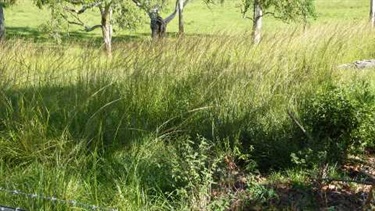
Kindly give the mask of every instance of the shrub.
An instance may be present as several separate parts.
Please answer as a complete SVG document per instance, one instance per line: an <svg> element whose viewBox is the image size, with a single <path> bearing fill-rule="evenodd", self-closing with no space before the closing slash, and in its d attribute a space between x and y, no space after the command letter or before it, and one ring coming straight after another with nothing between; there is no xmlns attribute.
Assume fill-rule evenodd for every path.
<svg viewBox="0 0 375 211"><path fill-rule="evenodd" d="M373 141L370 138L375 131L372 122L374 118L373 108L374 100L374 95L370 93L368 84L361 84L342 88L331 85L307 98L300 106L300 113L302 121L309 134L299 135L305 137L310 136L309 138L305 138L301 144L303 150L298 154L304 154L306 158L311 160L309 162L323 161L330 163L342 163L349 153L357 153L362 151L364 146Z"/></svg>
<svg viewBox="0 0 375 211"><path fill-rule="evenodd" d="M214 183L214 174L221 159L212 157L212 143L210 144L204 137L199 137L199 142L195 148L194 146L194 142L189 139L181 139L176 146L176 151L178 155L172 162L174 167L172 170L172 176L175 180L177 185L177 194L182 200L187 202L186 206L190 207L193 210L206 209L211 204L211 188Z"/></svg>

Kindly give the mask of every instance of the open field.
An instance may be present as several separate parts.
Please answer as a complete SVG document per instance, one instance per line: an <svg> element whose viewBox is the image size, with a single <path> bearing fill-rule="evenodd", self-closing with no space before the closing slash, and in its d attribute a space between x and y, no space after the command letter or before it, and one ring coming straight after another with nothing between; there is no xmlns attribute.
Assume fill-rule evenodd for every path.
<svg viewBox="0 0 375 211"><path fill-rule="evenodd" d="M36 16L29 5L17 5L6 10L6 18L10 33L9 39L0 45L0 205L23 208L27 210L95 210L96 205L101 210L267 210L294 209L313 210L326 209L349 210L374 209L374 201L365 202L371 193L369 184L331 182L323 179L338 178L371 182L371 178L361 173L361 165L367 166L368 174L374 176L375 121L375 70L339 69L338 65L362 59L375 58L375 32L367 24L367 0L357 7L359 1L329 1L318 0L318 20L304 31L297 25L288 26L271 19L266 23L264 40L258 45L253 45L245 28L250 26L249 21L242 20L234 3L227 2L229 9L222 5L211 6L222 13L201 13L208 9L197 1L192 2L186 10L188 36L181 38L170 38L156 42L149 42L147 24L135 32L122 31L115 42L112 58L108 59L96 45L88 42L92 37L77 36L74 42L66 40L59 46L38 31L38 27L43 21L42 15L32 22ZM218 29L220 36L199 36L210 34ZM121 36L135 36L136 40L120 39ZM228 22L238 17L236 25ZM91 35L97 37L98 31Z"/></svg>
<svg viewBox="0 0 375 211"><path fill-rule="evenodd" d="M186 6L185 12L186 34L212 34L218 32L242 33L251 30L251 20L242 18L240 5L238 1L226 1L223 5L219 4L206 6L202 1L194 0ZM317 19L311 21L312 25L327 24L329 28L338 23L343 23L354 24L364 22L368 20L369 8L369 0L316 0L317 14ZM23 34L29 35L26 37L32 37L39 34L38 27L49 19L49 13L47 9L41 10L32 5L30 0L25 0L19 4L6 10L7 27L10 28L10 33L16 35ZM269 17L265 17L264 26L265 32L274 32L286 27L302 27L302 24L287 24ZM114 36L149 36L149 21L146 17L138 29L129 31L123 31L119 30ZM96 16L97 11L92 11L86 20L90 23L95 24L99 23L100 18ZM176 17L168 26L168 32L175 33L178 31L178 22ZM164 18L172 9L173 7L171 3L164 11ZM88 33L91 36L100 36L100 30ZM73 31L76 32L77 28L72 26ZM86 36L87 33L81 32Z"/></svg>

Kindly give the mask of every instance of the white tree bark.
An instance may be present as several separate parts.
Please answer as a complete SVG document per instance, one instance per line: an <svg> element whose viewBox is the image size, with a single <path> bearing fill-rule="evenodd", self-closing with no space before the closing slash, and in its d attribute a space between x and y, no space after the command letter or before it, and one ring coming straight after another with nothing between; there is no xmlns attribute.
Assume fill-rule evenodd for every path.
<svg viewBox="0 0 375 211"><path fill-rule="evenodd" d="M5 21L3 9L2 5L0 3L0 41L2 41L5 37Z"/></svg>
<svg viewBox="0 0 375 211"><path fill-rule="evenodd" d="M184 34L184 27L183 14L184 4L184 0L178 0L178 5L179 21L179 33L180 35Z"/></svg>
<svg viewBox="0 0 375 211"><path fill-rule="evenodd" d="M105 50L108 56L111 57L112 51L112 37L113 31L111 22L112 18L113 9L112 9L111 5L105 5L105 7L104 8L100 7L101 15L101 26L103 38L105 46Z"/></svg>
<svg viewBox="0 0 375 211"><path fill-rule="evenodd" d="M258 0L256 0L254 1L253 22L253 28L252 35L254 44L258 44L260 42L261 38L262 20L263 16L263 12L260 4Z"/></svg>
<svg viewBox="0 0 375 211"><path fill-rule="evenodd" d="M371 5L370 8L370 18L371 24L374 28L375 26L375 0L370 0Z"/></svg>

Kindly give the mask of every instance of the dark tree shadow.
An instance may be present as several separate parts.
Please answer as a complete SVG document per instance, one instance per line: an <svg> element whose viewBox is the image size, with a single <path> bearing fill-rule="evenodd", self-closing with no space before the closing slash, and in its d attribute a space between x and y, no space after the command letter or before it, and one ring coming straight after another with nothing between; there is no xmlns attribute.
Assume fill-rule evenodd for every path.
<svg viewBox="0 0 375 211"><path fill-rule="evenodd" d="M38 29L29 27L6 27L6 35L7 39L28 39L36 41L41 40L45 40L45 38L43 38L43 34Z"/></svg>
<svg viewBox="0 0 375 211"><path fill-rule="evenodd" d="M128 145L133 141L147 133L150 128L144 128L146 117L138 116L123 115L130 113L132 108L127 105L128 100L126 99L119 101L122 97L116 86L108 88L94 98L90 96L102 87L109 83L102 83L86 82L82 81L74 85L62 86L57 85L20 89L5 89L1 92L0 99L0 119L7 119L9 125L0 121L0 130L16 130L12 126L30 121L48 122L49 129L45 135L46 140L60 137L63 133L67 132L72 140L81 141L86 141L89 148L98 146L106 148ZM38 110L40 114L33 114L34 110ZM112 102L112 105L105 107L106 104ZM30 129L37 131L38 127ZM25 104L20 105L20 102L25 102ZM11 116L6 116L11 111ZM139 128L139 130L131 129L133 128ZM150 115L149 119L154 118Z"/></svg>
<svg viewBox="0 0 375 211"><path fill-rule="evenodd" d="M6 36L8 40L18 39L31 40L34 42L49 42L53 41L53 37L50 35L36 28L28 27L7 27L6 30L7 35ZM102 46L102 37L96 34L90 33L83 31L71 31L73 32L68 32L61 34L61 41L64 42L88 43L88 42L98 46ZM151 35L144 33L146 34L132 35L117 35L115 34L113 38L113 42L120 42L137 41L142 40Z"/></svg>
<svg viewBox="0 0 375 211"><path fill-rule="evenodd" d="M6 40L15 40L19 39L26 40L38 43L50 43L58 40L53 38L53 36L37 28L29 27L15 27L11 26L6 28ZM67 43L73 43L77 45L81 45L86 47L89 43L90 46L99 48L103 46L103 38L98 34L91 33L77 30L77 31L66 32L62 34L59 38L62 44ZM120 44L118 43L136 42L148 40L151 40L151 31L149 32L137 33L130 35L120 34L115 32L112 41L113 45ZM220 37L223 35L215 34L186 33L182 37L191 38L211 38ZM168 41L168 39L177 39L181 38L178 32L167 32L164 39Z"/></svg>

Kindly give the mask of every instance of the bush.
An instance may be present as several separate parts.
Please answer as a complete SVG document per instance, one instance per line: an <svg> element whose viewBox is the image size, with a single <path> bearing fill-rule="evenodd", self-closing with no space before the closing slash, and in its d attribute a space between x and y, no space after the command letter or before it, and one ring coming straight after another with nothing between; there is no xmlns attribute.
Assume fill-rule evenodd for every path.
<svg viewBox="0 0 375 211"><path fill-rule="evenodd" d="M182 200L186 202L185 206L189 207L193 210L206 209L212 203L211 198L211 190L212 186L215 182L214 179L214 175L219 163L223 159L220 157L212 157L212 143L202 137L198 137L197 147L187 136L186 139L180 139L176 147L176 152L178 156L172 161L174 167L172 170L172 176L175 180L177 186L176 187L177 194Z"/></svg>
<svg viewBox="0 0 375 211"><path fill-rule="evenodd" d="M342 88L334 86L329 86L325 89L319 91L312 96L307 98L300 106L300 113L303 124L306 128L308 135L299 135L303 137L311 136L309 138L305 138L301 144L303 150L298 154L304 154L312 162L320 161L331 163L342 163L349 153L355 153L362 152L364 147L372 142L371 137L375 130L372 122L374 118L374 109L375 96L370 93L368 84L362 84Z"/></svg>

